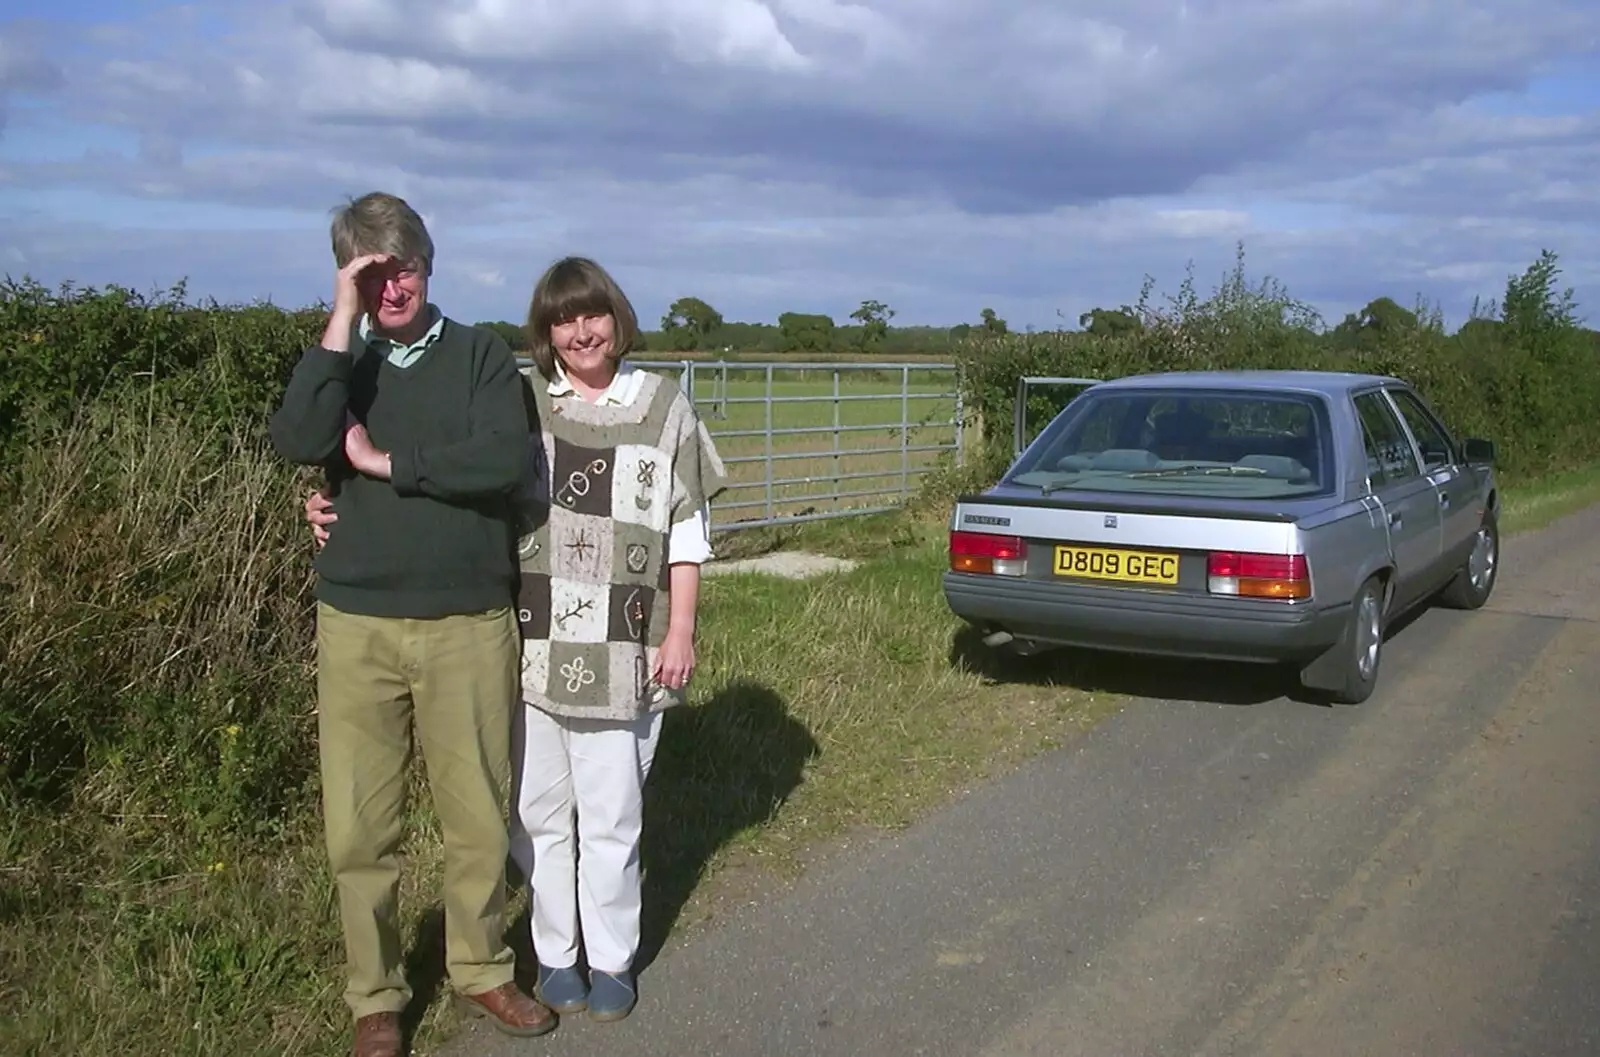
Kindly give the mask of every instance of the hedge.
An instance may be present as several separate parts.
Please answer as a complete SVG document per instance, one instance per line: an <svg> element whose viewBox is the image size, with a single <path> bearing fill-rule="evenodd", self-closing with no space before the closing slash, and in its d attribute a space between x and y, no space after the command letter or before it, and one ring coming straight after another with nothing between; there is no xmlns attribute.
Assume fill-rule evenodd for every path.
<svg viewBox="0 0 1600 1057"><path fill-rule="evenodd" d="M984 454L990 470L1003 466L1010 456L1012 411L1017 379L1022 376L1109 378L1158 371L1278 368L1324 369L1393 375L1415 384L1456 433L1494 439L1502 466L1509 475L1535 476L1600 458L1600 334L1580 327L1571 291L1559 290L1556 257L1547 251L1521 275L1510 276L1503 301L1476 305L1472 317L1457 332L1447 334L1437 311L1409 311L1382 297L1332 328L1322 326L1316 313L1270 280L1254 286L1245 280L1242 261L1208 299L1194 294L1192 279L1162 305L1150 302L1148 284L1137 305L1109 314L1104 332L1054 332L977 337L958 347L957 364L968 413L984 425ZM1040 387L1030 394L1027 420L1035 431L1060 409L1073 391Z"/></svg>

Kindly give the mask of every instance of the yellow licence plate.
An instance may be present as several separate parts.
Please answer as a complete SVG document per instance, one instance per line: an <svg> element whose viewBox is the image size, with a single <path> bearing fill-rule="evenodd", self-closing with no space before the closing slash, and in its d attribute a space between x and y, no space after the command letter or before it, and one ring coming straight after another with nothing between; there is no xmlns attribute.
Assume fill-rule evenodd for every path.
<svg viewBox="0 0 1600 1057"><path fill-rule="evenodd" d="M1056 575L1133 583L1173 585L1178 581L1178 554L1073 546L1056 546L1054 570Z"/></svg>

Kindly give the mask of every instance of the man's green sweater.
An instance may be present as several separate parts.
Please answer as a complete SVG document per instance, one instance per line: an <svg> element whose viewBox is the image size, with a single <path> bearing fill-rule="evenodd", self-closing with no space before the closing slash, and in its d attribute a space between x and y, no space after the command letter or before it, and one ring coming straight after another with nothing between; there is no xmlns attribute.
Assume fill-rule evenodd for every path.
<svg viewBox="0 0 1600 1057"><path fill-rule="evenodd" d="M509 498L521 479L530 448L530 427L523 380L508 345L496 334L446 319L440 336L415 363L401 369L353 332L349 354L314 346L304 351L268 429L276 451L291 462L325 467L337 520L315 562L318 599L344 612L388 617L427 618L477 612L512 604L517 564ZM347 408L367 429L373 445L390 454L392 481L369 478L352 469L343 450Z"/></svg>

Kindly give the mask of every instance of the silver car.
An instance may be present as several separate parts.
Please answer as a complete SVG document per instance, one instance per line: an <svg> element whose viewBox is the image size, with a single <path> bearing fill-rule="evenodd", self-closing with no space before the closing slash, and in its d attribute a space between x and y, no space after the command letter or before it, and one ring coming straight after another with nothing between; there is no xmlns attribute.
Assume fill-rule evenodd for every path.
<svg viewBox="0 0 1600 1057"><path fill-rule="evenodd" d="M1093 384L1072 400L1018 456L996 486L958 500L952 515L944 596L954 613L979 629L989 647L1027 652L1058 646L1293 666L1304 686L1328 700L1355 704L1370 697L1378 678L1385 628L1400 615L1435 598L1462 608L1480 608L1492 593L1499 561L1498 502L1491 441L1455 437L1412 387L1393 377L1302 370L1146 374Z"/></svg>

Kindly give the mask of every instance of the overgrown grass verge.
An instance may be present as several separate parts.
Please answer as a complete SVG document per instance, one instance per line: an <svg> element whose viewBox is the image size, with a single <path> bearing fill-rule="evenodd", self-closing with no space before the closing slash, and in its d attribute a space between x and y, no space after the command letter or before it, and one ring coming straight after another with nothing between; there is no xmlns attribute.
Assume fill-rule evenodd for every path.
<svg viewBox="0 0 1600 1057"><path fill-rule="evenodd" d="M8 503L0 508L0 903L0 1054L295 1054L338 1052L345 1042L340 942L322 848L315 773L308 541L297 513L304 485L252 436L147 405L133 414L94 409L57 443L28 451L3 470ZM706 580L700 668L690 707L670 715L650 793L647 956L713 914L741 877L792 877L808 852L850 828L898 827L956 789L1051 744L1068 728L1077 697L1032 687L996 692L976 665L952 650L955 625L939 594L942 524L906 517L885 538L862 533L859 555L876 554L857 571L800 584L739 575ZM417 768L403 896L419 1053L449 1032L436 901L442 849Z"/></svg>
<svg viewBox="0 0 1600 1057"><path fill-rule="evenodd" d="M1531 531L1543 527L1551 522L1600 502L1600 462L1528 480L1511 480L1504 488L1502 507L1502 530L1508 534Z"/></svg>
<svg viewBox="0 0 1600 1057"><path fill-rule="evenodd" d="M150 404L120 411L96 404L52 444L25 451L6 467L0 522L0 828L0 1053L236 1053L238 1031L286 1042L315 1039L314 1003L297 1001L323 987L330 947L326 889L312 868L313 732L308 689L305 545L286 518L295 493L293 477L254 438Z"/></svg>

